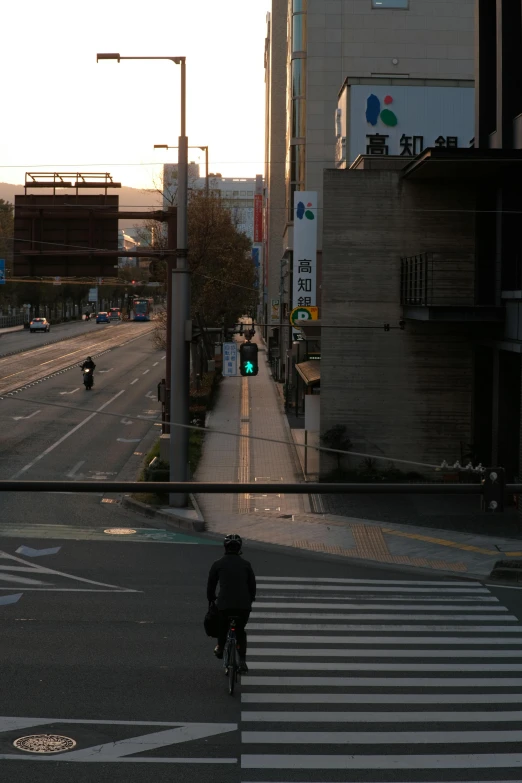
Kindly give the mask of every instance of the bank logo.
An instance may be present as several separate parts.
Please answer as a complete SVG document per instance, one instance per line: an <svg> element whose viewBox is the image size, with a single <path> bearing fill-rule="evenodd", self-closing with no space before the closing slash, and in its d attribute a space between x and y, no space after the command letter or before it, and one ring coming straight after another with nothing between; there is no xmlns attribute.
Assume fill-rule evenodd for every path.
<svg viewBox="0 0 522 783"><path fill-rule="evenodd" d="M312 207L312 203L308 202L305 207L304 203L300 201L297 205L296 214L297 218L301 220L305 217L309 220L314 220L314 215L312 211L307 208Z"/></svg>
<svg viewBox="0 0 522 783"><path fill-rule="evenodd" d="M381 101L376 95L370 94L367 99L366 112L366 118L368 123L376 127L379 117L383 124L389 127L394 127L397 125L398 121L396 114L389 108L385 108L381 110ZM390 106L393 102L392 96L388 95L384 99L385 106Z"/></svg>

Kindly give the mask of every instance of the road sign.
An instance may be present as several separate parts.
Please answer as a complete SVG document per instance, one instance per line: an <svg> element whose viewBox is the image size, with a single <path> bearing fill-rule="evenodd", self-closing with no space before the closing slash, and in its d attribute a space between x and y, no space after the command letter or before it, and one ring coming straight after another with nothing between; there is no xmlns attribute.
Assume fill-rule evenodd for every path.
<svg viewBox="0 0 522 783"><path fill-rule="evenodd" d="M0 259L0 284L5 284L6 280L5 279L5 259Z"/></svg>
<svg viewBox="0 0 522 783"><path fill-rule="evenodd" d="M312 306L308 306L306 307L303 306L292 309L290 316L290 322L293 326L297 326L298 320L317 320L318 316L318 307Z"/></svg>
<svg viewBox="0 0 522 783"><path fill-rule="evenodd" d="M88 298L89 302L97 302L97 288L90 288L89 291Z"/></svg>
<svg viewBox="0 0 522 783"><path fill-rule="evenodd" d="M61 285L61 277L57 276L56 275L53 284L53 285L57 286Z"/></svg>
<svg viewBox="0 0 522 783"><path fill-rule="evenodd" d="M223 376L235 376L238 374L237 369L237 342L225 342L223 345L223 366L222 370Z"/></svg>

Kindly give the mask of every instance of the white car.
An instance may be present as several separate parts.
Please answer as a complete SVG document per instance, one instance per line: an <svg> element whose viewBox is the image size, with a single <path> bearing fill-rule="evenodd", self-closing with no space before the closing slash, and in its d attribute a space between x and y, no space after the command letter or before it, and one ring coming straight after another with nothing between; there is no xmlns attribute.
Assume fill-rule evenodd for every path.
<svg viewBox="0 0 522 783"><path fill-rule="evenodd" d="M29 327L31 332L42 331L46 332L50 332L50 325L49 321L45 318L34 318L30 323Z"/></svg>

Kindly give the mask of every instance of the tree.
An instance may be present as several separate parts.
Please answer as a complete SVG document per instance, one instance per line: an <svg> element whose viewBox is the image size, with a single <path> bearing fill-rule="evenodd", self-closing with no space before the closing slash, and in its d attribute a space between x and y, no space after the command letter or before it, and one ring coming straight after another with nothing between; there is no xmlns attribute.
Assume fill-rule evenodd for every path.
<svg viewBox="0 0 522 783"><path fill-rule="evenodd" d="M346 426L338 424L326 431L321 437L321 441L329 448L339 451L347 451L352 447L352 443L346 432ZM342 454L338 453L335 454L337 461L337 467L340 471Z"/></svg>

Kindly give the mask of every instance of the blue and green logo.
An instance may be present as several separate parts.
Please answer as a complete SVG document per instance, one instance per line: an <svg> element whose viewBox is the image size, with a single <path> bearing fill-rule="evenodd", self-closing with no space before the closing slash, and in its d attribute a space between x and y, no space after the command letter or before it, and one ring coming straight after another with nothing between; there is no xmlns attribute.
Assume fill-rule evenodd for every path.
<svg viewBox="0 0 522 783"><path fill-rule="evenodd" d="M301 220L305 217L309 220L314 220L315 217L313 212L308 207L312 207L312 203L308 202L306 206L303 202L299 201L297 205L296 210L296 214L297 218Z"/></svg>
<svg viewBox="0 0 522 783"><path fill-rule="evenodd" d="M381 110L381 101L376 95L370 94L367 99L366 114L366 119L369 124L376 127L379 117L383 124L389 127L394 127L397 125L398 121L396 114L389 108L385 108ZM388 95L384 99L385 106L390 106L393 102L392 96Z"/></svg>

